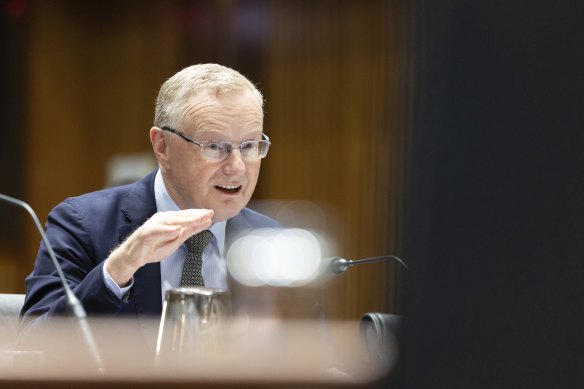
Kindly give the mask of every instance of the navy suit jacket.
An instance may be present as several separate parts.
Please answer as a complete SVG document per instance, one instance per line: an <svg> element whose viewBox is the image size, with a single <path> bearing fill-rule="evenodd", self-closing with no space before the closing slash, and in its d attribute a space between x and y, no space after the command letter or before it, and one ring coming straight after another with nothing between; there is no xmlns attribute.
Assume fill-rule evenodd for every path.
<svg viewBox="0 0 584 389"><path fill-rule="evenodd" d="M50 212L46 226L46 233L70 286L85 308L89 315L115 316L119 315L160 316L162 307L160 263L149 264L139 269L134 276L134 284L128 301L120 301L107 287L103 279L102 266L109 253L157 211L154 192L155 171L133 184L103 190L67 199ZM65 313L66 307L62 286L45 245L41 242L33 272L26 278L26 298L21 314L28 319L39 316L48 317ZM239 235L250 229L279 226L276 221L244 207L239 214L226 222L226 247Z"/></svg>

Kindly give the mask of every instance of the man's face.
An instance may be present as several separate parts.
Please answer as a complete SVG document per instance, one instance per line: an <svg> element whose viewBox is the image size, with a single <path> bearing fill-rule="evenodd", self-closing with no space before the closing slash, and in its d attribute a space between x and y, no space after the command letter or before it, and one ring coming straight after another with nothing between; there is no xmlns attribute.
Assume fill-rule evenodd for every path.
<svg viewBox="0 0 584 389"><path fill-rule="evenodd" d="M224 161L207 161L202 156L200 147L186 141L175 134L161 131L158 135L151 137L156 151L164 150L161 155L157 152L165 184L171 197L181 209L196 208L212 209L214 213L213 222L226 220L238 214L248 204L256 185L261 163L259 159L249 161L243 160L239 148L235 147ZM231 92L221 96L210 96L205 90L191 98L183 113L183 124L178 129L197 142L210 141L227 141L238 144L244 141L261 139L263 124L262 108L253 93L249 91ZM155 139L163 143L157 145Z"/></svg>

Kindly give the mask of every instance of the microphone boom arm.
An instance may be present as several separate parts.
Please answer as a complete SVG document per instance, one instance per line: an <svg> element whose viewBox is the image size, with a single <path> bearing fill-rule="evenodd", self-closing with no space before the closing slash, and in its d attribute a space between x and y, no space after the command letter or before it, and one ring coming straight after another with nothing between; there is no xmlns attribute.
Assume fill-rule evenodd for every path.
<svg viewBox="0 0 584 389"><path fill-rule="evenodd" d="M368 263L378 262L388 260L394 260L400 263L404 268L409 270L406 264L399 257L391 255L381 256L368 258L359 260L348 260L343 258L337 257L332 258L331 267L332 271L336 274L344 273L349 267L356 265Z"/></svg>
<svg viewBox="0 0 584 389"><path fill-rule="evenodd" d="M80 318L84 318L87 316L83 307L67 283L61 267L57 260L53 250L34 210L25 202L12 197L0 194L0 199L25 209L32 218L41 237L48 251L50 259L51 259L61 281L65 292L68 308L75 317Z"/></svg>
<svg viewBox="0 0 584 389"><path fill-rule="evenodd" d="M104 364L99 353L97 346L89 325L86 312L78 298L75 296L67 282L61 267L57 260L51 245L48 240L44 231L36 214L30 205L23 201L0 193L0 200L24 208L32 218L41 237L48 251L50 257L61 281L65 295L68 311L74 315L78 322L82 336L97 365L99 371L103 372L104 368Z"/></svg>

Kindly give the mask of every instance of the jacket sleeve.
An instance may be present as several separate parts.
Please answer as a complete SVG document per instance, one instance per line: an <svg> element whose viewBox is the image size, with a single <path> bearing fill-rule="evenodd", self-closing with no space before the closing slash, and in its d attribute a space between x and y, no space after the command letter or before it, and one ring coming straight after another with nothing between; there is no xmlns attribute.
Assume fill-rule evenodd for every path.
<svg viewBox="0 0 584 389"><path fill-rule="evenodd" d="M92 223L103 223L104 215L96 215L94 220L88 220L87 209L83 209L83 205L69 199L60 204L50 212L46 226L46 234L69 285L84 307L88 314L113 315L117 313L122 303L107 287L103 278L103 261L107 258L102 258L104 250L100 250L96 254L96 246L93 242L100 240L100 244L107 244L111 239L104 236L92 236L90 229ZM26 279L26 298L21 314L25 322L32 320L45 319L50 316L67 314L67 307L63 287L45 244L41 242L33 271Z"/></svg>

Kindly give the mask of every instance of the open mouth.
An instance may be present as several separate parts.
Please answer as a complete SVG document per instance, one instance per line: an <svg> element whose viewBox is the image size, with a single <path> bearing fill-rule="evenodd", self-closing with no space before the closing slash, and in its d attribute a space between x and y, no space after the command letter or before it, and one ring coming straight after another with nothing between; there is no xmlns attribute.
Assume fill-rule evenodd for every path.
<svg viewBox="0 0 584 389"><path fill-rule="evenodd" d="M216 189L224 193L233 194L237 193L241 190L242 186L240 185L218 185L214 187L216 188Z"/></svg>

